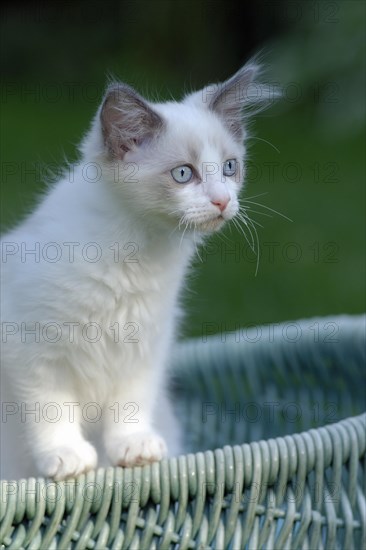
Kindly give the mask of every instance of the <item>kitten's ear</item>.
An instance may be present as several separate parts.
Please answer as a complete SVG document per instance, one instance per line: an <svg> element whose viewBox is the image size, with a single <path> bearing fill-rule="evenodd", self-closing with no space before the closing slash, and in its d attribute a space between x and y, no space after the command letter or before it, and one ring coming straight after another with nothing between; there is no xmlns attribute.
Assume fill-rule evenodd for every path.
<svg viewBox="0 0 366 550"><path fill-rule="evenodd" d="M223 83L207 87L203 91L203 101L207 100L208 108L216 113L223 119L225 124L236 139L240 141L243 139L242 112L248 97L248 91L249 87L253 82L258 71L257 65L247 65L242 68L233 76Z"/></svg>
<svg viewBox="0 0 366 550"><path fill-rule="evenodd" d="M201 91L202 102L212 111L219 115L223 120L225 125L236 139L241 142L244 136L243 125L243 109L255 105L261 110L269 103L270 97L270 87L254 82L260 71L260 67L255 63L249 63L243 67L233 76L225 82L208 86Z"/></svg>
<svg viewBox="0 0 366 550"><path fill-rule="evenodd" d="M100 114L104 142L110 153L113 157L122 159L126 152L137 147L147 140L151 139L160 131L163 126L163 120L134 89L125 84L113 84L108 87L101 109Z"/></svg>

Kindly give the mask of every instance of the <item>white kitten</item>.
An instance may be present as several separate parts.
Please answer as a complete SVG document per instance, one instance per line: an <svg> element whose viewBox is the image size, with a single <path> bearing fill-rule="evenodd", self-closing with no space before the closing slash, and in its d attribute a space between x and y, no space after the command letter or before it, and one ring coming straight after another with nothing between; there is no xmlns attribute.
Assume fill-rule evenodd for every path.
<svg viewBox="0 0 366 550"><path fill-rule="evenodd" d="M139 465L162 459L167 451L162 424L169 424L165 437L170 451L175 454L176 429L164 395L167 359L175 333L179 292L196 244L205 235L217 230L239 212L238 196L243 177L244 137L242 110L248 100L248 90L256 71L255 66L249 64L223 85L212 85L177 102L154 104L145 100L126 84L111 84L81 148L81 162L51 189L33 213L17 228L2 238L2 399L1 478L15 478L38 474L60 479L79 474L98 465L96 448L86 439L88 427L99 427L104 450L111 464L124 466ZM252 92L250 101L264 98ZM98 463L103 463L101 449Z"/></svg>

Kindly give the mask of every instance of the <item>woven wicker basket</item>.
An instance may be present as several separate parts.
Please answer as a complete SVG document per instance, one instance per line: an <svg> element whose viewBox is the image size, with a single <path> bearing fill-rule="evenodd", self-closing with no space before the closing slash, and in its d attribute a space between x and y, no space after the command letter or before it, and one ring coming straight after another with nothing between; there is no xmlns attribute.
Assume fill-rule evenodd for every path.
<svg viewBox="0 0 366 550"><path fill-rule="evenodd" d="M18 482L2 482L0 542L3 548L66 549L172 548L229 549L249 548L360 549L366 546L365 452L366 447L365 404L365 317L334 317L263 327L191 341L177 346L173 360L175 406L184 428L185 447L189 454L141 468L99 470L66 482L54 483L44 479L30 479Z"/></svg>

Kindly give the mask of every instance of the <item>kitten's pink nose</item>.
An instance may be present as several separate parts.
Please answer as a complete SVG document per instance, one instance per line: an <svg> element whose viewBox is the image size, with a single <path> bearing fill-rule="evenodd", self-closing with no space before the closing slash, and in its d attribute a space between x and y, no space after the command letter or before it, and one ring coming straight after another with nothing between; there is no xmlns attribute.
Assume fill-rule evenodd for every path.
<svg viewBox="0 0 366 550"><path fill-rule="evenodd" d="M221 212L223 212L227 206L230 200L230 198L222 198L212 201L211 201L213 205L218 206Z"/></svg>

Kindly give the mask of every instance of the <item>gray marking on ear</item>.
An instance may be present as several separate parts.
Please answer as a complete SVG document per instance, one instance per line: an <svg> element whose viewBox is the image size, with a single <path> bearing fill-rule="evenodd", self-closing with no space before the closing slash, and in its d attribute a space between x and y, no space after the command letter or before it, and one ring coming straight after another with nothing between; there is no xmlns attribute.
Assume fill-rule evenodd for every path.
<svg viewBox="0 0 366 550"><path fill-rule="evenodd" d="M100 112L100 116L104 141L110 153L115 157L122 159L126 152L139 146L147 140L151 140L160 132L164 125L163 120L133 88L123 83L113 83L108 87Z"/></svg>
<svg viewBox="0 0 366 550"><path fill-rule="evenodd" d="M242 122L242 110L248 98L248 88L253 81L257 72L257 67L252 65L242 67L234 76L218 86L210 98L208 105L209 109L215 112L224 120L225 124L233 135L239 142L244 138Z"/></svg>
<svg viewBox="0 0 366 550"><path fill-rule="evenodd" d="M222 119L225 125L236 139L241 142L244 136L243 126L244 112L248 113L248 108L255 106L257 112L262 110L269 106L273 100L279 97L278 89L256 82L261 67L253 61L240 69L239 71L226 81L222 83L209 85L202 90L202 100L210 110L219 115Z"/></svg>

